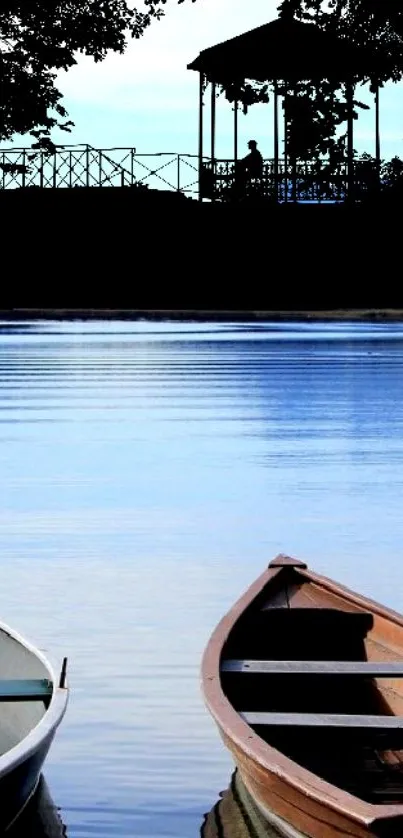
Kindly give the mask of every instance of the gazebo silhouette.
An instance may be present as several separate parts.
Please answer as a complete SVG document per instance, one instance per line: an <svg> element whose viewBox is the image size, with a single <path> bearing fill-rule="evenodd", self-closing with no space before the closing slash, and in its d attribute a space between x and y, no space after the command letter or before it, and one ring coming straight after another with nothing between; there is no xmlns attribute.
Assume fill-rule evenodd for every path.
<svg viewBox="0 0 403 838"><path fill-rule="evenodd" d="M234 102L234 160L225 167L219 167L216 157L216 103L218 86L241 85L247 80L267 83L273 87L274 101L274 158L271 166L265 166L264 183L257 185L263 194L278 203L280 199L279 184L281 178L283 200L289 200L289 184L297 175L295 166L290 173L285 130L283 172L280 178L279 101L279 86L284 90L285 120L287 91L300 82L320 82L326 80L345 85L347 109L347 141L344 184L339 193L345 200L354 200L354 88L356 83L376 78L376 55L372 50L355 47L348 41L320 29L313 23L303 23L286 14L271 22L204 50L187 68L199 72L199 200L209 196L213 200L231 194L230 184L233 179L238 156L238 124L239 100ZM204 93L209 83L211 87L211 160L206 164L204 156ZM376 171L380 171L380 156L379 86L375 96L376 116ZM293 199L297 200L297 190L293 189Z"/></svg>

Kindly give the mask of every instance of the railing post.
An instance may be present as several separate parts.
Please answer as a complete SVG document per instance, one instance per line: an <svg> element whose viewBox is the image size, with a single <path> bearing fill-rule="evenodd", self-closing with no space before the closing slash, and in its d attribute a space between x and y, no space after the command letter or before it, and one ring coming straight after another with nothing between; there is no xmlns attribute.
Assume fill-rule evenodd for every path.
<svg viewBox="0 0 403 838"><path fill-rule="evenodd" d="M24 148L23 155L23 164L22 183L22 188L25 188L26 186L26 151Z"/></svg>
<svg viewBox="0 0 403 838"><path fill-rule="evenodd" d="M90 150L88 145L87 143L86 150L86 187L89 188L90 184Z"/></svg>
<svg viewBox="0 0 403 838"><path fill-rule="evenodd" d="M296 157L294 152L291 159L292 161L292 201L296 204L298 199L297 176L297 162Z"/></svg>
<svg viewBox="0 0 403 838"><path fill-rule="evenodd" d="M44 187L44 157L43 152L44 151L40 152L40 188L43 189Z"/></svg>
<svg viewBox="0 0 403 838"><path fill-rule="evenodd" d="M55 150L53 158L53 188L57 188L57 153Z"/></svg>
<svg viewBox="0 0 403 838"><path fill-rule="evenodd" d="M178 153L177 158L177 190L178 194L181 190L180 185L180 156Z"/></svg>
<svg viewBox="0 0 403 838"><path fill-rule="evenodd" d="M132 148L131 151L131 186L135 185L134 184L134 161L135 149Z"/></svg>

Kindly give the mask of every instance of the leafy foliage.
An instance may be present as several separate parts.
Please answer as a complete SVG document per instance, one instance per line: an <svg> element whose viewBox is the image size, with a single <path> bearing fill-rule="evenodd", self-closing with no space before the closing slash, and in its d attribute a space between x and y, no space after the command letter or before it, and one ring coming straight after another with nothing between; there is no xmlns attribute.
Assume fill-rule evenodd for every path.
<svg viewBox="0 0 403 838"><path fill-rule="evenodd" d="M237 102L241 104L245 115L248 111L249 107L254 104L261 103L269 103L269 85L257 82L251 83L246 80L242 83L233 83L232 81L220 86L220 91L230 103Z"/></svg>
<svg viewBox="0 0 403 838"><path fill-rule="evenodd" d="M279 9L280 15L289 15L306 22L314 22L321 28L347 39L356 46L371 50L377 55L377 77L371 80L382 83L392 80L397 81L403 77L403 10L395 0L282 0Z"/></svg>
<svg viewBox="0 0 403 838"><path fill-rule="evenodd" d="M355 199L362 202L369 202L373 200L378 201L380 198L384 204L387 203L394 204L397 200L400 207L403 191L403 162L400 158L395 157L388 161L382 160L379 162L369 154L363 154L356 160Z"/></svg>
<svg viewBox="0 0 403 838"><path fill-rule="evenodd" d="M51 151L50 130L56 126L69 132L73 123L66 121L67 113L61 102L62 96L55 84L56 72L62 69L67 70L77 63L77 54L82 53L93 58L97 62L102 61L110 50L123 54L129 37L139 38L152 20L161 18L166 0L144 0L144 10L131 9L125 0L1 0L0 13L0 61L1 83L0 110L0 139L8 139L15 133L31 132L38 145L48 147Z"/></svg>
<svg viewBox="0 0 403 838"><path fill-rule="evenodd" d="M139 38L153 20L157 20L163 15L167 0L143 0L143 10L132 8L126 0L2 0L0 8L0 58L1 84L0 111L0 139L8 139L15 133L30 133L35 141L34 147L54 148L50 138L54 126L68 132L73 125L62 103L62 95L55 85L57 71L67 70L75 64L80 53L90 56L97 62L103 60L110 50L120 53L125 51L129 37ZM279 7L279 15L314 22L320 27L346 38L358 46L371 47L378 55L377 76L369 79L372 89L391 80L397 81L403 77L403 5L394 0L282 0ZM347 109L341 88L324 80L320 85L300 84L287 94L288 150L297 159L318 159L325 154L338 160L344 153L345 138L337 135L347 116ZM249 105L269 100L268 86L245 79L243 83L229 84L223 90L230 102L239 99L246 113ZM355 117L362 104L355 99Z"/></svg>
<svg viewBox="0 0 403 838"><path fill-rule="evenodd" d="M369 68L367 78L356 81L369 82L372 92L389 81L399 81L403 76L403 8L394 0L282 0L279 10L280 15L294 17L305 22L314 22L321 28L346 39L357 47L369 50L376 59L376 70ZM289 117L288 138L290 152L298 157L313 158L325 153L334 158L343 153L345 136L336 137L339 128L347 118L347 112L341 78L340 85L332 85L324 80L319 86L299 85L298 90L289 96L287 108ZM358 118L357 109L367 107L354 99L354 119Z"/></svg>

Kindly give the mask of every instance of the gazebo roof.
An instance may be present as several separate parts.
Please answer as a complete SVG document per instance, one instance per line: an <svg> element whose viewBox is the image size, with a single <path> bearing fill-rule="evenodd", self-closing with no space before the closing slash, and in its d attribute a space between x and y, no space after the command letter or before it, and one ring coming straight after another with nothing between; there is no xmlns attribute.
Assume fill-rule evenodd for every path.
<svg viewBox="0 0 403 838"><path fill-rule="evenodd" d="M202 51L197 59L188 65L188 69L195 70L205 74L210 80L219 83L249 79L259 81L317 81L326 79L344 82L355 76L365 78L369 76L374 64L373 52L356 48L344 40L322 30L314 24L300 22L290 18L279 18L271 22Z"/></svg>

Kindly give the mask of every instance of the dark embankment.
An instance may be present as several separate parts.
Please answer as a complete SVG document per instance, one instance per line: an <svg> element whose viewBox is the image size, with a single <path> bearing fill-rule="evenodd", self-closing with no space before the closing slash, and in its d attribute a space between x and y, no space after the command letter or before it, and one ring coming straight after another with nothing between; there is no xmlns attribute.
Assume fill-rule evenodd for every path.
<svg viewBox="0 0 403 838"><path fill-rule="evenodd" d="M239 205L199 204L174 193L152 192L140 193L130 189L17 190L0 193L2 257L2 310L12 307L57 308L184 310L324 311L330 309L373 309L403 308L401 281L401 208L389 205L366 207L304 205L271 207L266 204Z"/></svg>

